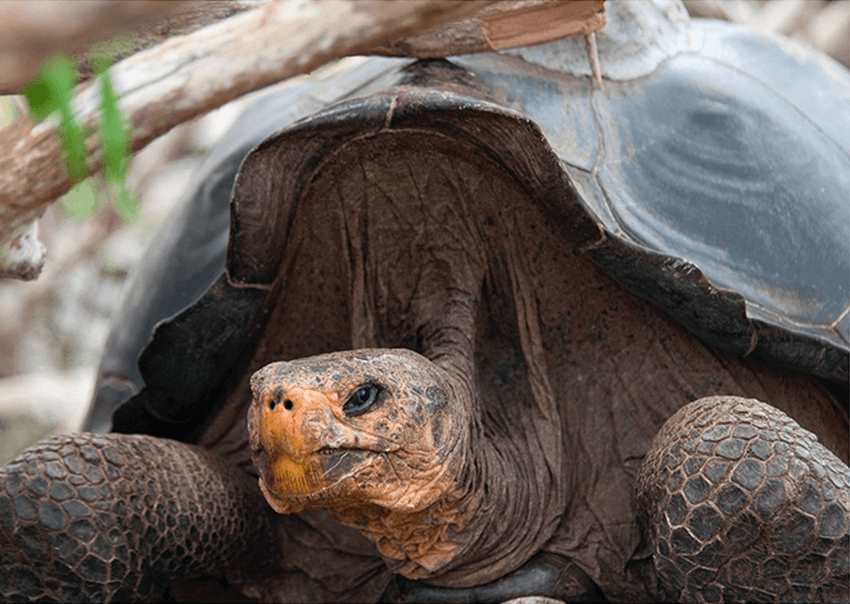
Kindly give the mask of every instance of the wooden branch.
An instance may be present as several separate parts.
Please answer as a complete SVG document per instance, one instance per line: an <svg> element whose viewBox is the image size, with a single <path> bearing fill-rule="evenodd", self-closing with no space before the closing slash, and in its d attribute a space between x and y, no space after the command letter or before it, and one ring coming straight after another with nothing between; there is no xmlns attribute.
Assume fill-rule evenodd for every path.
<svg viewBox="0 0 850 604"><path fill-rule="evenodd" d="M89 45L125 30L132 30L147 22L180 8L181 2L171 3L140 1L77 0L72 2L63 1L43 2L6 2L0 8L0 94L17 94L23 85L33 77L43 61L56 54L67 54L76 55L86 50Z"/></svg>
<svg viewBox="0 0 850 604"><path fill-rule="evenodd" d="M244 94L316 68L333 59L362 52L393 39L442 25L473 14L488 2L454 2L419 0L402 2L321 0L279 1L239 14L182 37L172 38L128 58L111 69L121 107L132 124L132 148L134 152L175 125L206 112ZM20 248L21 237L44 210L45 205L66 192L71 186L62 168L60 144L54 131L57 121L52 119L38 125L22 117L0 132L0 262L0 275L23 277L38 273L38 269L21 272L19 259L14 271L7 265L10 252ZM79 119L90 127L95 125L98 101L96 86L82 85L73 101ZM89 146L92 171L99 169L93 140Z"/></svg>
<svg viewBox="0 0 850 604"><path fill-rule="evenodd" d="M439 58L456 55L499 50L537 44L573 35L589 35L605 25L604 0L573 0L566 2L555 0L517 0L510 2L498 2L484 8L476 15L443 28L422 33L409 38L394 41L373 50L372 54L426 58Z"/></svg>
<svg viewBox="0 0 850 604"><path fill-rule="evenodd" d="M124 111L132 126L132 150L136 151L177 124L207 112L242 95L296 75L309 72L334 59L382 48L385 55L442 56L539 42L575 32L592 31L603 23L600 0L557 3L550 0L520 0L512 2L416 0L402 2L322 0L277 0L266 5L223 20L187 35L170 39L130 56L110 70ZM63 171L55 118L36 125L24 116L0 132L0 236L0 275L30 277L38 272L20 263L22 238L31 223L42 213L45 205L67 192L71 185ZM96 121L98 94L96 87L83 84L76 92L74 106L79 119L92 130ZM471 46L456 36L457 29L451 25L484 9L488 9L480 21L466 21L485 36L486 46L475 40ZM99 166L94 139L89 142L89 164L93 173ZM540 25L554 20L556 13L564 23L555 27ZM12 268L9 259L14 250L17 261ZM390 42L407 37L406 41L393 47ZM433 42L442 39L442 52ZM432 32L426 37L416 37L423 32Z"/></svg>
<svg viewBox="0 0 850 604"><path fill-rule="evenodd" d="M0 95L17 94L25 84L34 77L44 60L58 54L80 58L80 80L90 77L90 67L84 57L92 45L120 36L120 42L114 45L114 62L175 35L184 35L212 23L271 0L62 0L41 0L34 2L0 2Z"/></svg>

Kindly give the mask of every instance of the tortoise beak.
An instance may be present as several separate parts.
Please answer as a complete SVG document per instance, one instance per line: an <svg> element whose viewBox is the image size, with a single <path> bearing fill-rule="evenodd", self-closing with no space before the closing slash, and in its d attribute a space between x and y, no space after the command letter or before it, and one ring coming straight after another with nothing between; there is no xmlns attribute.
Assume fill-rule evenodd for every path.
<svg viewBox="0 0 850 604"><path fill-rule="evenodd" d="M263 391L259 398L260 443L267 450L276 450L297 462L302 462L308 454L313 452L322 446L317 440L318 435L316 427L334 424L333 406L327 395L319 391L300 388L293 388L287 391L278 386L273 392Z"/></svg>
<svg viewBox="0 0 850 604"><path fill-rule="evenodd" d="M264 389L254 401L257 405L258 435L261 452L261 463L257 469L270 489L281 494L307 494L323 488L323 482L308 462L309 455L323 446L318 440L323 428L334 424L332 405L325 393L299 388L285 390L278 386L272 389Z"/></svg>
<svg viewBox="0 0 850 604"><path fill-rule="evenodd" d="M336 395L301 387L285 387L274 384L255 390L254 407L250 420L257 424L249 430L256 441L254 448L254 463L261 477L261 487L274 508L285 507L292 512L285 498L319 494L370 465L377 454L390 449L389 443L358 431L347 424Z"/></svg>

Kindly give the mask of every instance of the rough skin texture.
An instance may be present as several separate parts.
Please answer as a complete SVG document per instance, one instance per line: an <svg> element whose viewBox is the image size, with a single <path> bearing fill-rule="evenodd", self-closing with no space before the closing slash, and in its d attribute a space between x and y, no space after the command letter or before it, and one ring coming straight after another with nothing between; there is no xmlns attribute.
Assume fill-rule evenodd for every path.
<svg viewBox="0 0 850 604"><path fill-rule="evenodd" d="M29 601L37 597L65 602L86 601L158 600L174 577L219 576L240 584L239 568L253 557L271 556L278 546L269 537L269 511L250 476L223 462L211 451L146 436L80 434L50 438L29 449L0 471L0 566L0 592L7 601Z"/></svg>
<svg viewBox="0 0 850 604"><path fill-rule="evenodd" d="M273 363L254 375L251 383L256 397L249 413L249 431L263 494L277 512L290 513L308 509L326 509L343 524L354 527L374 543L395 572L410 578L428 578L452 560L468 544L469 524L478 511L476 503L481 497L467 497L458 477L470 455L465 449L469 422L462 401L455 398L449 382L429 360L408 350L376 349L328 354L286 363ZM367 384L376 392L369 407L352 415L346 411L346 399Z"/></svg>
<svg viewBox="0 0 850 604"><path fill-rule="evenodd" d="M734 397L708 397L682 408L662 427L642 467L638 484L640 515L647 538L655 545L654 562L660 578L673 600L683 602L847 602L850 597L850 562L848 558L850 502L850 469L786 414L759 401Z"/></svg>

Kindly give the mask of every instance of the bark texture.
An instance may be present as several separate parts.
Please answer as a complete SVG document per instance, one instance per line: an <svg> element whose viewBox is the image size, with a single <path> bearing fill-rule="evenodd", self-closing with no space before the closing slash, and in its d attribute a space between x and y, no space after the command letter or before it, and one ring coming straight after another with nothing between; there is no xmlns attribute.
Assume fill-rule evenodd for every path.
<svg viewBox="0 0 850 604"><path fill-rule="evenodd" d="M323 1L304 2L274 2L184 36L173 38L130 57L111 69L120 104L132 127L132 151L136 151L175 125L209 111L237 97L301 73L307 73L336 58L364 52L390 40L469 16L487 3L459 3L424 0L403 3ZM21 251L18 239L42 213L45 205L66 192L71 185L62 166L60 141L55 133L55 118L37 125L25 117L0 131L0 165L5 166L0 177L0 276L31 277L38 274L42 258L33 252L26 263L9 251ZM83 85L73 99L78 119L93 130L96 121L99 93L96 86ZM95 142L89 141L89 164L93 172L100 168Z"/></svg>

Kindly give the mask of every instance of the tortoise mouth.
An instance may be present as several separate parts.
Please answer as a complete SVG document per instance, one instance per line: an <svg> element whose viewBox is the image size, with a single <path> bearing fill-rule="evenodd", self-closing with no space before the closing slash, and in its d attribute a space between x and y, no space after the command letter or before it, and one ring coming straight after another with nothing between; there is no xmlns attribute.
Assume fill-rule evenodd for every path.
<svg viewBox="0 0 850 604"><path fill-rule="evenodd" d="M342 446L324 446L309 453L300 461L293 460L287 456L277 458L278 464L267 457L261 467L265 470L259 473L266 483L278 497L288 500L305 502L315 497L331 496L338 490L351 490L346 485L347 481L363 471L372 468L376 458L385 455L385 452L360 447ZM283 476L274 469L280 462L284 462L282 467L287 468ZM261 451L262 456L267 453ZM298 479L299 474L303 479Z"/></svg>
<svg viewBox="0 0 850 604"><path fill-rule="evenodd" d="M377 454L380 452L369 449L360 447L341 446L343 447L324 446L313 452L313 454L324 455L332 455L340 453L346 453Z"/></svg>
<svg viewBox="0 0 850 604"><path fill-rule="evenodd" d="M283 502L294 511L336 507L332 504L344 502L354 504L360 499L354 494L356 486L350 481L363 472L371 469L375 458L383 454L377 452L360 449L336 449L328 447L314 453L322 467L323 486L308 492L279 492L269 489L278 501ZM356 454L357 460L353 459L352 453ZM261 481L266 482L262 476Z"/></svg>
<svg viewBox="0 0 850 604"><path fill-rule="evenodd" d="M354 476L358 473L372 466L376 457L382 455L382 452L356 447L331 447L325 446L313 453L314 459L318 464L322 475L322 482L333 486Z"/></svg>

